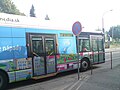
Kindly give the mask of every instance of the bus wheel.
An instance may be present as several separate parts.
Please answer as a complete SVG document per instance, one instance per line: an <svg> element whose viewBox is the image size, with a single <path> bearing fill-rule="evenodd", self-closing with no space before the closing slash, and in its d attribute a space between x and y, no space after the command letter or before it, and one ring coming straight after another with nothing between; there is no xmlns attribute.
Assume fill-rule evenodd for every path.
<svg viewBox="0 0 120 90"><path fill-rule="evenodd" d="M88 59L83 59L81 63L81 71L85 71L89 69L90 65L90 63Z"/></svg>
<svg viewBox="0 0 120 90"><path fill-rule="evenodd" d="M8 82L8 79L5 73L0 71L0 90L5 90L7 86Z"/></svg>

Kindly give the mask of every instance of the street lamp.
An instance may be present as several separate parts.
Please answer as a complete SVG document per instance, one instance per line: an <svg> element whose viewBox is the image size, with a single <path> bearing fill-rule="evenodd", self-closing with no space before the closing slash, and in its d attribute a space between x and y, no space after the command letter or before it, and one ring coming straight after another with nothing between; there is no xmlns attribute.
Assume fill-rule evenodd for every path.
<svg viewBox="0 0 120 90"><path fill-rule="evenodd" d="M110 11L112 11L114 10L109 10L109 11L105 11L102 16L102 29L104 36L104 42L105 40L105 35L104 22L104 15Z"/></svg>

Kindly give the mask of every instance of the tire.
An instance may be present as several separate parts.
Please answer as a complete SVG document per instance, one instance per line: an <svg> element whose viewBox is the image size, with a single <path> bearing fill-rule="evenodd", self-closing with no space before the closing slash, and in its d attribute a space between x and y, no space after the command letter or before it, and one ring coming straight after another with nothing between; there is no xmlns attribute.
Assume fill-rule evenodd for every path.
<svg viewBox="0 0 120 90"><path fill-rule="evenodd" d="M85 71L89 69L90 67L90 63L88 59L83 59L81 63L81 71Z"/></svg>
<svg viewBox="0 0 120 90"><path fill-rule="evenodd" d="M7 86L8 82L8 78L6 74L5 73L0 71L0 90L5 90Z"/></svg>

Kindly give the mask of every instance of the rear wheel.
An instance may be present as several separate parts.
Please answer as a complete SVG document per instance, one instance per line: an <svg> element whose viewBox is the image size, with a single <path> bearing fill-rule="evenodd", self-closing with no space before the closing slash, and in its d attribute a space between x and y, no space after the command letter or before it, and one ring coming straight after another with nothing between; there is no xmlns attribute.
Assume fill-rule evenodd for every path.
<svg viewBox="0 0 120 90"><path fill-rule="evenodd" d="M5 90L7 86L8 82L8 80L7 76L4 72L0 72L0 90Z"/></svg>
<svg viewBox="0 0 120 90"><path fill-rule="evenodd" d="M81 71L85 71L89 69L90 65L90 63L88 59L83 59L81 63Z"/></svg>

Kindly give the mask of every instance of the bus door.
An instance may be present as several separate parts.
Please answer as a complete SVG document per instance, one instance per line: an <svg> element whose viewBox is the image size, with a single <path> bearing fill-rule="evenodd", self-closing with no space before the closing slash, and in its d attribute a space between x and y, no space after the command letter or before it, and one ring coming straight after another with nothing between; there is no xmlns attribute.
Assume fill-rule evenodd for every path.
<svg viewBox="0 0 120 90"><path fill-rule="evenodd" d="M91 35L91 46L93 53L94 51L93 59L93 63L99 63L104 61L104 52L103 54L104 50L104 47L103 40L102 36L98 36L97 34L97 36L93 35Z"/></svg>
<svg viewBox="0 0 120 90"><path fill-rule="evenodd" d="M98 46L99 58L99 63L105 62L105 52L104 54L105 50L104 47L104 42L103 37L98 37Z"/></svg>
<svg viewBox="0 0 120 90"><path fill-rule="evenodd" d="M56 57L55 59L56 55L55 57L56 47L56 43L55 45L56 41L56 36L54 35L36 35L32 34L30 35L31 45L31 50L30 50L33 57L33 72L34 76L44 75L47 74L56 72L56 63L55 61Z"/></svg>

